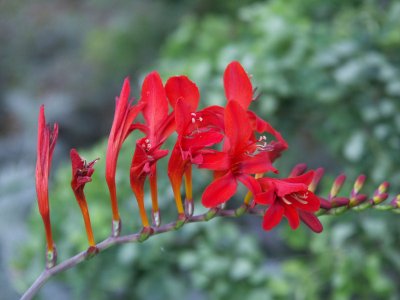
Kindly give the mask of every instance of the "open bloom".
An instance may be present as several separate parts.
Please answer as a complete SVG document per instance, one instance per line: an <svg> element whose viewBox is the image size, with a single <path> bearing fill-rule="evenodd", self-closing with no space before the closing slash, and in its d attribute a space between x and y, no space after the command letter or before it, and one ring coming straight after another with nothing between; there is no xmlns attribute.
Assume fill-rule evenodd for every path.
<svg viewBox="0 0 400 300"><path fill-rule="evenodd" d="M157 72L151 72L145 79L142 86L141 98L139 103L143 105L142 113L145 120L145 124L136 124L135 127L145 133L145 136L137 141L134 155L132 159L130 174L130 183L137 200L142 221L144 227L149 227L149 223L146 214L144 204L144 182L149 175L153 210L153 218L156 225L159 225L159 214L157 188L157 173L156 162L167 155L169 151L160 149L164 142L175 129L174 114L168 114L168 102L161 78Z"/></svg>
<svg viewBox="0 0 400 300"><path fill-rule="evenodd" d="M91 177L94 171L93 165L99 160L97 159L90 162L86 162L86 160L82 159L76 150L71 148L70 155L72 166L72 177L71 186L73 190L76 199L80 207L84 220L89 243L90 246L95 246L95 242L91 226L90 217L84 191L85 184L91 181Z"/></svg>
<svg viewBox="0 0 400 300"><path fill-rule="evenodd" d="M209 147L223 140L223 135L223 108L215 106L209 107L201 111L196 112L200 99L200 95L197 86L185 76L176 76L170 78L167 82L165 87L168 98L175 111L175 116L176 130L178 134L177 141L172 151L168 166L168 175L170 179L174 194L176 203L178 209L178 213L182 214L183 212L180 190L183 175L185 177L186 201L189 216L193 213L193 207L191 171L191 165L202 163L202 154L205 147Z"/></svg>
<svg viewBox="0 0 400 300"><path fill-rule="evenodd" d="M235 101L240 104L247 114L253 130L261 134L267 133L273 136L277 140L273 140L268 143L270 160L273 161L280 156L281 152L287 149L288 145L279 132L275 130L272 126L249 109L250 104L254 100L253 93L253 87L249 77L244 69L239 62L233 61L226 67L224 74L224 88L227 101Z"/></svg>
<svg viewBox="0 0 400 300"><path fill-rule="evenodd" d="M129 134L134 128L132 123L142 108L143 104L139 103L136 105L132 105L132 102L129 102L130 88L129 80L126 77L121 91L120 96L116 98L116 103L113 123L112 126L108 141L106 156L106 180L109 190L113 216L113 235L119 235L120 227L120 219L117 200L115 179L116 169L119 153L123 143Z"/></svg>
<svg viewBox="0 0 400 300"><path fill-rule="evenodd" d="M311 192L308 188L314 177L314 171L310 171L300 176L282 179L269 178L265 177L257 180L261 185L263 192L256 195L255 200L256 204L269 205L263 220L263 229L269 230L278 225L284 215L288 220L289 224L292 229L297 229L300 223L300 219L315 232L320 233L323 229L322 225L314 214L320 207L320 201L318 197Z"/></svg>
<svg viewBox="0 0 400 300"><path fill-rule="evenodd" d="M260 139L256 139L247 114L243 107L237 101L229 101L226 108L224 116L225 130L225 139L222 152L209 150L209 153L203 154L203 162L198 166L216 171L216 179L207 187L202 196L202 202L205 207L215 207L229 200L236 193L238 180L243 184L255 195L261 191L258 181L250 174L256 174L276 170L272 165L269 156L268 146L262 137Z"/></svg>
<svg viewBox="0 0 400 300"><path fill-rule="evenodd" d="M48 253L48 268L55 264L54 242L53 242L50 219L49 207L48 184L49 176L51 165L52 157L58 135L58 124L54 124L52 129L49 124L46 123L43 104L40 108L38 122L37 158L35 175L36 181L36 190L39 210L43 220L45 228Z"/></svg>

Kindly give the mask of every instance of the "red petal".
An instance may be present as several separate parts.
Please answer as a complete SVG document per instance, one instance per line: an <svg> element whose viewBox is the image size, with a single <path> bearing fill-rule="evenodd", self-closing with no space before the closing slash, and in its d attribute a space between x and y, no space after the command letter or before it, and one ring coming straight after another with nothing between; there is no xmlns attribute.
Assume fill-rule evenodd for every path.
<svg viewBox="0 0 400 300"><path fill-rule="evenodd" d="M141 98L140 102L144 102L143 114L146 123L149 128L149 139L154 143L158 143L158 141L154 141L154 138L157 132L156 131L159 126L164 120L168 114L168 103L162 81L158 73L155 71L146 76L142 85Z"/></svg>
<svg viewBox="0 0 400 300"><path fill-rule="evenodd" d="M308 190L308 186L302 183L293 182L289 182L288 179L281 180L279 179L265 177L263 178L258 179L261 185L264 186L264 184L269 184L269 182L273 182L276 188L276 192L277 196L282 197L283 197L292 193L306 191ZM293 178L288 178L291 179Z"/></svg>
<svg viewBox="0 0 400 300"><path fill-rule="evenodd" d="M141 144L145 138L142 138L136 142L136 146L134 154L132 160L130 169L131 175L131 180L133 176L133 178L143 176L141 175L146 172L144 170L146 163L148 163L148 159L146 151L142 148Z"/></svg>
<svg viewBox="0 0 400 300"><path fill-rule="evenodd" d="M245 110L235 101L230 101L227 106L225 112L225 133L229 141L230 147L232 152L237 152L247 145L250 138L252 134L252 130Z"/></svg>
<svg viewBox="0 0 400 300"><path fill-rule="evenodd" d="M70 150L70 155L72 167L72 173L75 174L75 172L79 169L83 169L84 165L82 158L81 158L76 149L75 150L74 148Z"/></svg>
<svg viewBox="0 0 400 300"><path fill-rule="evenodd" d="M164 149L157 149L159 150L155 150L151 152L151 155L153 163L154 163L158 160L168 155L169 151L170 150Z"/></svg>
<svg viewBox="0 0 400 300"><path fill-rule="evenodd" d="M284 181L292 183L301 183L306 185L309 186L313 179L315 175L315 171L311 170L310 170L305 173L299 176L282 179Z"/></svg>
<svg viewBox="0 0 400 300"><path fill-rule="evenodd" d="M277 225L278 225L282 218L284 212L284 208L283 207L279 202L276 202L270 206L267 210L264 216L262 226L264 230L270 230Z"/></svg>
<svg viewBox="0 0 400 300"><path fill-rule="evenodd" d="M217 143L221 142L224 136L220 133L215 131L206 131L208 132L204 132L198 133L191 137L183 137L181 143L182 148L186 150L191 148L196 150L196 151L205 147L209 147Z"/></svg>
<svg viewBox="0 0 400 300"><path fill-rule="evenodd" d="M169 78L165 86L166 93L172 107L175 108L176 102L180 99L184 101L188 105L191 112L196 111L199 103L200 97L199 91L195 83L192 82L188 77L184 76L177 76Z"/></svg>
<svg viewBox="0 0 400 300"><path fill-rule="evenodd" d="M215 151L211 153L207 153L203 154L203 161L199 166L199 168L203 168L213 170L225 170L229 169L230 165L230 161L228 153Z"/></svg>
<svg viewBox="0 0 400 300"><path fill-rule="evenodd" d="M59 131L58 125L59 124L55 123L52 130L49 128L50 133L49 133L50 135L49 140L50 138L49 155L49 167L50 169L51 165L53 153L58 136L58 129Z"/></svg>
<svg viewBox="0 0 400 300"><path fill-rule="evenodd" d="M231 172L228 173L221 177L213 181L205 190L202 196L202 204L208 208L215 207L227 201L235 194L237 187L237 183L235 178Z"/></svg>
<svg viewBox="0 0 400 300"><path fill-rule="evenodd" d="M239 62L235 61L229 64L226 69L224 73L224 85L226 97L228 102L232 100L237 101L246 111L249 106L252 100L253 94L253 90L251 82L246 72L243 68Z"/></svg>
<svg viewBox="0 0 400 300"><path fill-rule="evenodd" d="M294 206L292 205L284 205L284 214L288 220L290 226L293 230L298 228L300 221L299 217L298 212Z"/></svg>
<svg viewBox="0 0 400 300"><path fill-rule="evenodd" d="M275 194L273 189L271 189L266 192L258 193L255 198L255 201L257 204L266 205L274 203L275 199Z"/></svg>
<svg viewBox="0 0 400 300"><path fill-rule="evenodd" d="M303 222L313 231L317 233L321 233L323 231L323 227L321 223L317 217L314 214L302 211L300 211L300 217Z"/></svg>
<svg viewBox="0 0 400 300"><path fill-rule="evenodd" d="M109 184L113 182L115 177L116 167L119 152L123 142L126 138L133 128L132 123L135 118L142 108L145 103L139 103L134 106L130 106L129 100L130 88L130 84L127 77L124 81L123 86L121 90L119 98L117 98L116 103L113 122L108 141L106 156L106 179Z"/></svg>
<svg viewBox="0 0 400 300"><path fill-rule="evenodd" d="M120 131L124 124L123 124L126 117L129 104L130 87L130 83L128 78L125 78L120 94L120 95L116 100L116 105L114 113L114 117L112 126L110 134L113 138L115 140L117 139L116 136Z"/></svg>
<svg viewBox="0 0 400 300"><path fill-rule="evenodd" d="M174 108L175 110L175 115L176 129L177 133L181 135L185 135L188 127L190 125L191 121L191 115L190 115L193 111L191 110L189 104L182 100L183 99L178 99Z"/></svg>
<svg viewBox="0 0 400 300"><path fill-rule="evenodd" d="M172 151L168 164L168 175L172 184L177 184L180 188L180 185L188 160L183 160L179 145L177 144L176 143Z"/></svg>
<svg viewBox="0 0 400 300"><path fill-rule="evenodd" d="M273 171L273 172L277 171L272 165L270 161L268 152L262 152L254 156L246 156L240 163L241 172L248 174L264 173L269 171Z"/></svg>
<svg viewBox="0 0 400 300"><path fill-rule="evenodd" d="M258 133L262 133L266 132L273 135L276 139L282 146L283 149L287 149L288 145L279 132L275 129L267 122L258 116L253 112L251 111L247 111L248 116L250 121L251 121L253 130L257 131Z"/></svg>
<svg viewBox="0 0 400 300"><path fill-rule="evenodd" d="M306 193L308 194L307 198L304 199L300 198L299 200L295 198L301 197L302 194L306 194L301 192L300 192L299 195L286 195L285 198L289 200L295 207L300 209L303 210L313 212L317 211L320 207L320 199L311 192Z"/></svg>
<svg viewBox="0 0 400 300"><path fill-rule="evenodd" d="M198 112L201 117L203 117L203 119L202 126L205 127L209 126L218 128L222 131L224 131L224 115L225 109L224 107L213 105L215 106L210 106Z"/></svg>
<svg viewBox="0 0 400 300"><path fill-rule="evenodd" d="M136 117L140 112L143 108L144 104L143 102L136 105L129 107L127 112L126 117L123 121L124 122L123 127L118 130L121 132L121 140L117 142L121 145L130 133L135 129L135 125L133 125L133 122Z"/></svg>
<svg viewBox="0 0 400 300"><path fill-rule="evenodd" d="M251 191L253 195L257 195L257 194L261 193L261 189L260 185L257 180L253 177L249 175L241 175L236 178L242 183Z"/></svg>
<svg viewBox="0 0 400 300"><path fill-rule="evenodd" d="M176 129L175 119L175 115L172 111L164 120L162 123L160 123L157 129L156 135L156 139L159 144L165 143L164 142Z"/></svg>

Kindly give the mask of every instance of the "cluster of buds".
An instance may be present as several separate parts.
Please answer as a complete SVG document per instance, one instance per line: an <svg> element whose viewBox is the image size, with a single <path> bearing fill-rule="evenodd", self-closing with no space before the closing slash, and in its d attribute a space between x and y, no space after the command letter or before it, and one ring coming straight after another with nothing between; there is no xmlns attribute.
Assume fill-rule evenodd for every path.
<svg viewBox="0 0 400 300"><path fill-rule="evenodd" d="M321 232L323 228L316 215L317 210L341 203L336 196L343 179L339 179L331 193L329 201L315 196L314 191L319 179L322 175L320 170L304 172L304 168L300 166L287 178L270 177L268 173L279 173L272 163L289 147L279 132L249 108L250 104L255 100L253 87L250 78L239 62L231 62L224 71L223 82L226 98L226 107L213 105L199 110L200 94L195 83L185 76L176 76L169 78L164 85L157 71L146 76L143 83L140 98L135 104L130 98L130 84L128 78L124 81L120 95L116 100L115 113L108 141L106 156L106 180L109 190L112 212L112 237L119 237L121 229L121 222L118 208L117 189L115 180L118 158L121 147L132 131L139 130L144 136L137 140L130 168L130 184L136 199L143 227L142 235L151 234L152 230L160 226L161 218L158 202L157 173L157 162L166 157L170 151L163 148L165 142L175 131L176 142L169 156L167 175L170 181L177 211L177 224L183 224L193 216L194 202L192 188L192 166L213 171L213 180L205 189L201 198L202 205L210 210L210 215L214 214L237 193L238 184L244 185L248 190L242 205L237 211L238 215L257 206L265 211L262 226L266 231L272 229L286 216L292 229L297 229L301 220L315 232ZM48 181L52 155L57 138L58 128L57 124L52 127L46 125L43 105L39 113L38 147L36 175L36 185L39 209L42 216L46 231L48 257L46 266L51 267L56 263L56 253L51 231L49 210ZM72 173L71 187L82 212L87 232L90 253L96 253L96 245L90 223L89 213L83 188L91 179L97 159L87 162L81 158L76 149L71 149ZM145 189L145 182L148 177L152 204L151 221L149 220L144 201ZM347 205L353 201L359 201L357 185L354 190L354 197L345 204ZM180 192L184 181L184 201ZM378 193L375 202L380 200L383 193ZM143 118L143 123L136 120L140 114Z"/></svg>

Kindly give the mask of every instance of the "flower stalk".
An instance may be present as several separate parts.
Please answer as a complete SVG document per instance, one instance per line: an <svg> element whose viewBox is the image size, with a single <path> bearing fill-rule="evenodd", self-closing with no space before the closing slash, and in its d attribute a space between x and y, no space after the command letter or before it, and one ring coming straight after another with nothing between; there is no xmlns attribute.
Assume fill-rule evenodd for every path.
<svg viewBox="0 0 400 300"><path fill-rule="evenodd" d="M239 62L232 62L226 68L223 77L223 82L226 99L225 107L213 105L198 111L200 93L195 83L185 76L172 76L164 85L160 76L155 70L144 78L138 103L134 106L130 100L130 84L128 78L124 81L120 95L116 100L114 118L108 141L106 156L106 179L111 203L112 221L111 236L97 245L95 240L84 190L86 183L90 182L97 159L87 163L74 148L70 152L72 171L71 187L81 211L85 226L89 248L85 251L56 266L57 253L51 230L48 189L48 182L53 151L58 134L57 123L52 129L45 121L43 105L39 111L38 142L36 173L36 188L39 210L44 223L46 238L46 269L22 299L30 299L51 276L95 256L100 252L116 244L145 241L154 235L179 229L189 223L208 221L216 217L237 217L247 214L263 216L262 228L267 231L276 227L285 217L294 231L303 223L316 233L322 232L323 227L318 217L322 215L338 215L351 210L363 210L370 208L400 212L400 195L396 196L389 205L383 203L388 197L388 182L381 183L371 197L361 192L366 179L364 175L358 176L348 197L339 194L347 176L343 174L337 176L326 198L316 193L324 169L308 170L305 164L296 165L288 177L271 176L270 173L280 174L274 163L289 146L280 133L266 121L249 109L252 101L261 101L255 96L250 77ZM122 145L132 131L138 129L144 135L136 141L129 174L130 185L138 206L143 228L137 234L121 236L121 221L118 206L115 177L119 153ZM162 224L159 203L157 180L158 175L157 162L169 155L169 149L163 149L164 144L174 131L178 134L168 162L168 173L178 214L176 220L167 224ZM195 215L192 170L193 166L213 172L213 180L205 189L201 197L201 204L209 210L202 214ZM227 204L236 194L239 183L248 189L240 207L227 210ZM145 204L145 181L149 179L152 212L150 225ZM184 183L185 199L183 204L181 190L183 179ZM143 117L144 122L133 122L140 113Z"/></svg>

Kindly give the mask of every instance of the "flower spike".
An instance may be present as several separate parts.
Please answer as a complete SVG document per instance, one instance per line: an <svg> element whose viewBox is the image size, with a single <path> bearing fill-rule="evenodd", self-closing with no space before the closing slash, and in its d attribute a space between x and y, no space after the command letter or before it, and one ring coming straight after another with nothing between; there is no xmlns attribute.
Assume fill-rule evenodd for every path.
<svg viewBox="0 0 400 300"><path fill-rule="evenodd" d="M90 247L95 248L96 246L91 225L89 212L84 191L85 184L91 181L91 177L94 171L93 165L100 159L96 159L90 162L86 162L86 160L82 159L76 150L71 148L70 155L72 166L72 177L71 186L78 204L80 207L84 221L89 244Z"/></svg>
<svg viewBox="0 0 400 300"><path fill-rule="evenodd" d="M118 208L115 179L116 174L116 170L119 153L123 143L129 134L134 128L132 124L134 120L141 110L143 106L143 103L139 103L133 106L131 101L129 103L130 87L129 79L127 77L125 80L119 97L117 97L113 122L108 141L106 156L106 180L109 190L112 209L112 236L119 236L121 228L121 223Z"/></svg>
<svg viewBox="0 0 400 300"><path fill-rule="evenodd" d="M52 267L56 264L57 255L54 242L52 236L49 207L48 184L49 176L51 165L52 157L58 135L58 125L56 122L52 128L46 122L43 104L40 108L38 122L37 158L35 175L36 181L36 190L39 210L42 217L45 229L47 245L47 250L46 265L48 269Z"/></svg>

